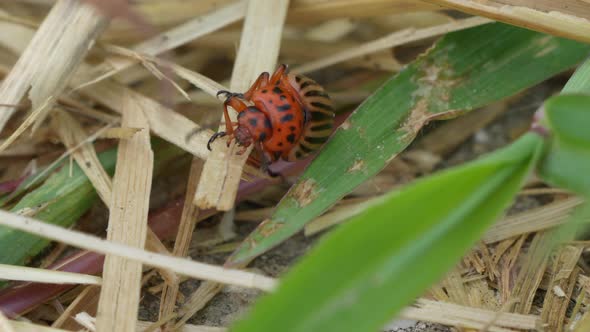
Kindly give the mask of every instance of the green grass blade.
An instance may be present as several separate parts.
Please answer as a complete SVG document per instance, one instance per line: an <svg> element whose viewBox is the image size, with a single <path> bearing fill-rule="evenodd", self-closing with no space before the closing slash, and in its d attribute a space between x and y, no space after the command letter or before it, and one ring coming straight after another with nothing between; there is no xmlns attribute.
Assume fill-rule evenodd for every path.
<svg viewBox="0 0 590 332"><path fill-rule="evenodd" d="M561 141L566 141L581 148L590 148L590 95L575 95L565 94L549 99L545 104L545 114L546 120L550 127L552 135L557 139Z"/></svg>
<svg viewBox="0 0 590 332"><path fill-rule="evenodd" d="M485 158L416 182L400 191L389 194L381 201L330 234L282 280L276 292L260 300L246 320L240 322L230 331L241 332L268 331L303 332L377 331L400 310L423 293L424 289L436 281L471 247L484 231L508 206L535 164L544 144L543 138L535 134L527 134L512 145ZM445 191L434 200L432 196Z"/></svg>
<svg viewBox="0 0 590 332"><path fill-rule="evenodd" d="M435 47L386 83L360 106L346 123L342 125L283 200L279 204L271 219L262 223L237 250L230 259L229 264L241 264L267 251L298 231L307 223L330 207L360 184L372 177L411 142L424 123L435 119L451 117L509 96L540 82L582 61L590 50L590 46L498 23L494 23L449 34L436 43Z"/></svg>
<svg viewBox="0 0 590 332"><path fill-rule="evenodd" d="M590 95L566 95L555 96L545 103L545 123L549 125L552 137L550 147L539 168L539 174L547 182L583 195L590 198L590 178L587 174L590 167Z"/></svg>
<svg viewBox="0 0 590 332"><path fill-rule="evenodd" d="M10 211L16 212L28 209L36 210L34 217L49 223L67 227L73 224L97 201L98 197L91 183L78 165L74 163L70 177L70 169L66 166L50 176L43 184L22 198ZM49 241L45 239L9 228L0 227L0 263L4 264L21 265L48 245ZM158 142L154 144L156 169L182 154L182 151L168 144ZM107 172L112 175L115 169L116 157L116 149L110 149L99 154L99 160Z"/></svg>

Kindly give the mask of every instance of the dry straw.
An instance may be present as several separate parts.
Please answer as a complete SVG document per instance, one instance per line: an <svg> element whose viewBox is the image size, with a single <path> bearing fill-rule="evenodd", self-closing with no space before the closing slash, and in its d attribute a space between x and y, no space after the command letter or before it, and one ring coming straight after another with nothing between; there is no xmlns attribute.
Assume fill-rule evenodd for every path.
<svg viewBox="0 0 590 332"><path fill-rule="evenodd" d="M52 106L52 102L65 89L68 80L82 61L93 43L108 24L109 19L97 13L96 9L76 0L59 0L37 31L26 49L0 87L0 103L7 104L18 104L27 92L34 109L38 109L36 118L39 123ZM0 132L14 112L13 108L0 106Z"/></svg>
<svg viewBox="0 0 590 332"><path fill-rule="evenodd" d="M89 275L56 271L36 268L15 266L12 265L0 264L0 279L16 281L25 281L45 283L66 284L93 284L97 285L102 283L102 279L99 277Z"/></svg>
<svg viewBox="0 0 590 332"><path fill-rule="evenodd" d="M431 3L449 7L473 14L482 16L520 26L546 32L552 34L585 42L590 42L590 8L580 0L563 0L559 1L541 0L485 0L481 1L467 0L425 0Z"/></svg>
<svg viewBox="0 0 590 332"><path fill-rule="evenodd" d="M153 171L153 153L150 146L149 127L148 122L141 109L136 108L137 103L129 101L124 105L124 111L122 121L122 126L141 128L130 140L120 140L117 157L117 166L113 182L107 237L108 241L120 243L139 248L143 248L145 244L147 231L147 219ZM97 331L132 330L136 324L141 286L142 264L137 261L110 254L106 254L103 273L104 280L101 291L97 317ZM133 97L128 95L128 101Z"/></svg>
<svg viewBox="0 0 590 332"><path fill-rule="evenodd" d="M0 211L0 224L9 227L66 244L100 253L115 255L140 262L147 265L173 270L180 274L199 279L215 281L221 283L264 290L272 290L275 286L275 280L258 274L237 270L224 268L217 266L149 252L133 247L100 239L83 233L44 223L33 219L8 212Z"/></svg>

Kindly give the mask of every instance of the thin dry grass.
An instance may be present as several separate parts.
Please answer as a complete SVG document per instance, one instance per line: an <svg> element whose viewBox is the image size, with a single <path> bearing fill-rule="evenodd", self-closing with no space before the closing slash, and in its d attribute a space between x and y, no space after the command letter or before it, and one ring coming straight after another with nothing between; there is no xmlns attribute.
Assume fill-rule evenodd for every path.
<svg viewBox="0 0 590 332"><path fill-rule="evenodd" d="M69 79L74 73L77 67L83 60L91 46L106 27L109 21L107 17L100 15L94 8L75 0L59 0L36 33L26 49L0 87L0 104L18 104L27 93L36 112L35 119L39 124L51 107L55 99L64 89ZM0 106L0 133L14 112L14 108Z"/></svg>
<svg viewBox="0 0 590 332"><path fill-rule="evenodd" d="M193 158L190 171L189 179L187 184L183 209L172 255L180 257L185 257L188 253L190 244L193 234L194 229L198 220L199 209L193 204L193 199L196 192L203 166L203 162L197 158ZM160 319L173 316L179 290L180 280L177 279L170 282L165 283L162 292L159 314Z"/></svg>
<svg viewBox="0 0 590 332"><path fill-rule="evenodd" d="M105 240L79 232L64 229L60 227L44 223L31 218L3 211L0 211L0 225L6 226L39 236L96 252L112 255L140 262L147 265L173 270L178 273L200 279L209 280L238 286L270 290L274 288L275 284L274 280L256 274L238 270L226 269L213 265L195 262L190 260L177 258L148 252L137 248Z"/></svg>
<svg viewBox="0 0 590 332"><path fill-rule="evenodd" d="M325 68L329 66L366 55L398 46L442 35L450 32L464 29L492 22L491 20L479 17L473 17L467 19L417 30L411 28L395 32L391 34L344 51L304 64L293 69L294 72L303 73L307 73Z"/></svg>
<svg viewBox="0 0 590 332"><path fill-rule="evenodd" d="M408 319L435 322L451 326L473 329L492 331L502 332L515 331L512 329L529 330L533 330L541 327L541 322L540 317L532 315L524 315L509 313L496 312L467 306L463 306L455 304L421 299L416 303L416 307L411 307L406 309L401 313L401 317Z"/></svg>
<svg viewBox="0 0 590 332"><path fill-rule="evenodd" d="M95 286L88 286L77 296L63 312L53 323L51 326L54 328L62 328L68 330L74 330L82 328L84 326L79 325L74 318L77 313L84 312L88 312L96 316L96 312L100 293L100 288Z"/></svg>
<svg viewBox="0 0 590 332"><path fill-rule="evenodd" d="M555 35L586 42L590 42L590 8L579 0L563 0L558 2L547 0L501 0L485 0L481 1L467 0L425 0L428 2L460 10L471 14L478 15L519 26L533 29Z"/></svg>
<svg viewBox="0 0 590 332"><path fill-rule="evenodd" d="M75 273L72 273L27 267L16 266L3 264L0 264L0 277L5 280L20 281L26 281L43 283L66 284L93 284L98 285L102 283L102 279L99 277Z"/></svg>
<svg viewBox="0 0 590 332"><path fill-rule="evenodd" d="M53 124L60 137L61 140L67 148L73 151L72 155L76 161L78 165L88 177L93 186L102 200L108 206L110 206L112 189L112 183L109 175L107 174L99 160L93 145L87 141L88 136L81 125L72 116L65 112L57 110L52 115ZM103 135L109 132L104 130Z"/></svg>
<svg viewBox="0 0 590 332"><path fill-rule="evenodd" d="M120 141L117 158L117 166L113 182L113 189L111 199L107 240L139 248L144 248L147 232L147 219L153 170L153 154L150 143L148 122L143 113L142 109L136 108L137 104L131 101L132 96L127 96L128 100L124 106L122 125L142 129L129 139ZM118 329L129 331L135 328L141 288L142 263L113 255L106 255L104 266L104 280L101 291L97 317L97 331L113 331Z"/></svg>

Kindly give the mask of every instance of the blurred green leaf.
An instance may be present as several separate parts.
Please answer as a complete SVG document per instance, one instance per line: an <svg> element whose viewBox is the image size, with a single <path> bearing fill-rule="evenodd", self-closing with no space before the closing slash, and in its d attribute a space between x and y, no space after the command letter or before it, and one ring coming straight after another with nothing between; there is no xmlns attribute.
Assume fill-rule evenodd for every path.
<svg viewBox="0 0 590 332"><path fill-rule="evenodd" d="M543 138L533 133L524 136L512 145L475 162L420 180L398 192L391 193L378 203L330 234L282 280L276 292L260 300L246 320L240 322L230 331L241 332L268 331L303 332L377 331L400 310L423 293L424 289L439 279L502 213L512 200L529 174L543 147ZM445 192L433 199L434 193Z"/></svg>
<svg viewBox="0 0 590 332"><path fill-rule="evenodd" d="M433 120L450 118L517 93L579 63L588 53L590 46L498 23L494 23L449 34L442 38L432 49L386 83L362 104L349 119L338 130L294 186L278 205L270 220L265 221L246 239L229 260L229 265L240 265L267 251L298 231L307 223L326 210L360 184L374 176L393 158L410 144L423 125Z"/></svg>
<svg viewBox="0 0 590 332"><path fill-rule="evenodd" d="M590 95L569 95L565 94L549 99L545 104L545 114L547 122L550 127L552 135L560 141L565 141L572 145L578 146L584 149L590 149Z"/></svg>
<svg viewBox="0 0 590 332"><path fill-rule="evenodd" d="M552 136L549 149L539 168L539 175L548 182L556 186L568 189L590 198L590 177L586 176L590 168L590 95L561 95L551 98L545 105L545 120L549 127Z"/></svg>
<svg viewBox="0 0 590 332"><path fill-rule="evenodd" d="M98 196L89 180L77 164L73 164L70 175L70 168L65 166L50 176L44 183L21 199L11 210L13 212L30 210L37 219L53 224L68 227L75 223L97 200ZM48 245L50 241L46 239L5 227L0 227L0 263L4 264L21 265ZM162 169L162 165L180 156L183 152L175 147L160 141L155 141L153 147L155 154L155 174ZM115 168L117 149L110 149L99 154L99 160L107 172L112 175Z"/></svg>

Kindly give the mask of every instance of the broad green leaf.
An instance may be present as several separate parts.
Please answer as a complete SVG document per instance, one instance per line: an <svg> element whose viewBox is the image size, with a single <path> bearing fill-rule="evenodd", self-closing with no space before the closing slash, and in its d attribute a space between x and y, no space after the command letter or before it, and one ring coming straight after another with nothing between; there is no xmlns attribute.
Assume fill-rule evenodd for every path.
<svg viewBox="0 0 590 332"><path fill-rule="evenodd" d="M511 146L477 161L418 181L397 192L390 193L380 202L331 233L283 279L275 293L261 299L247 318L236 325L232 332L277 331L288 332L377 331L401 309L423 293L424 289L439 279L502 213L511 202L532 169L543 146L543 138L533 133L524 136Z"/></svg>
<svg viewBox="0 0 590 332"><path fill-rule="evenodd" d="M587 176L590 166L590 95L560 95L549 100L545 105L545 121L548 125L552 136L550 146L539 168L539 173L542 178L553 185L568 189L590 198L590 177Z"/></svg>
<svg viewBox="0 0 590 332"><path fill-rule="evenodd" d="M330 207L356 187L376 174L393 158L410 144L422 126L432 120L449 118L512 95L579 63L588 53L590 46L498 23L494 23L449 34L442 38L426 55L422 56L386 83L362 104L338 130L295 185L279 204L270 219L265 221L250 235L230 258L229 265L240 265L267 251L298 231L307 223Z"/></svg>
<svg viewBox="0 0 590 332"><path fill-rule="evenodd" d="M14 212L30 210L35 212L34 217L52 224L68 227L74 223L97 201L98 197L91 183L80 168L74 163L70 174L70 169L66 166L51 176L40 186L22 198L17 205L10 210ZM0 263L4 264L21 265L48 245L49 240L12 229L0 226ZM154 142L156 173L161 170L163 165L182 154L182 151L168 144ZM111 149L99 154L99 159L107 172L112 175L115 169L116 157L116 149Z"/></svg>

